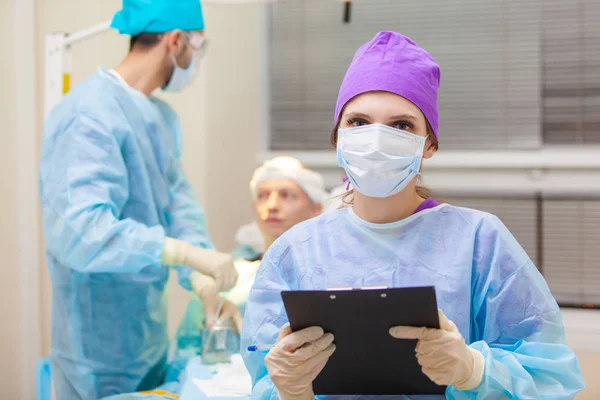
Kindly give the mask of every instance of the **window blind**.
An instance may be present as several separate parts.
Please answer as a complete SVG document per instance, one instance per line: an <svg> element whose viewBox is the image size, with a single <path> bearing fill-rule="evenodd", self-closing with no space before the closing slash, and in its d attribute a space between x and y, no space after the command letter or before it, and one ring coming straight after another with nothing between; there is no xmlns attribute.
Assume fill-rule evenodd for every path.
<svg viewBox="0 0 600 400"><path fill-rule="evenodd" d="M591 304L600 305L600 200L544 200L543 205L543 244L544 274L553 294L559 303L576 305Z"/></svg>
<svg viewBox="0 0 600 400"><path fill-rule="evenodd" d="M600 1L594 0L566 1L562 0L543 0L543 15L543 130L545 143L575 144L600 143Z"/></svg>
<svg viewBox="0 0 600 400"><path fill-rule="evenodd" d="M540 0L505 0L501 1L463 0L433 0L425 2L414 0L354 0L351 24L342 23L343 3L331 0L284 0L270 5L270 53L271 129L270 146L272 150L324 150L329 148L328 139L333 126L333 112L340 84L355 51L381 30L394 30L409 36L434 56L442 69L442 82L439 95L440 111L440 139L443 149L482 149L535 148L541 144L541 72L540 63L541 7Z"/></svg>

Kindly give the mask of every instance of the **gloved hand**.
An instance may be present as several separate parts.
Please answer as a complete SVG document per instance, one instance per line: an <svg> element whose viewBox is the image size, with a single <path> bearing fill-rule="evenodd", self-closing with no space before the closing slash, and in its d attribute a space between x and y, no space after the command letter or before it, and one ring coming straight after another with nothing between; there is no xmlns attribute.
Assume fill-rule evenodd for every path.
<svg viewBox="0 0 600 400"><path fill-rule="evenodd" d="M312 383L325 366L329 358L335 352L334 336L330 333L325 334L321 327L311 327L293 333L288 323L281 328L277 342L265 357L266 366L270 377L277 390L281 400L310 400L314 399Z"/></svg>
<svg viewBox="0 0 600 400"><path fill-rule="evenodd" d="M398 339L418 339L416 350L418 361L424 373L434 382L439 385L451 385L460 390L469 390L478 386L483 376L485 360L480 352L467 346L464 339L455 324L451 321L439 310L440 329L432 329L421 327L412 327L398 326L390 329L390 335Z"/></svg>
<svg viewBox="0 0 600 400"><path fill-rule="evenodd" d="M202 302L205 315L207 328L212 331L216 322L231 319L234 329L240 335L243 322L243 320L238 308L235 304L219 295L216 283L214 279L210 277L194 271L190 276L190 282L193 289ZM217 320L217 312L219 313Z"/></svg>
<svg viewBox="0 0 600 400"><path fill-rule="evenodd" d="M182 265L187 266L205 275L211 276L216 280L217 291L229 290L234 286L238 276L237 270L235 268L232 257L228 254L215 251L194 246L187 242L180 240L167 237L165 239L162 257L162 264L169 266L175 266Z"/></svg>

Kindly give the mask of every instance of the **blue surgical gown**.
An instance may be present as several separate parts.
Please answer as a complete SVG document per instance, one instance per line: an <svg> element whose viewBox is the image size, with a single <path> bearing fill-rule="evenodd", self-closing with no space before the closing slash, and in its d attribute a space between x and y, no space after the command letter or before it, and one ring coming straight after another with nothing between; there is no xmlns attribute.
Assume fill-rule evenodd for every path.
<svg viewBox="0 0 600 400"><path fill-rule="evenodd" d="M242 350L253 344L275 343L280 327L288 321L280 294L282 290L322 290L333 287L364 286L387 286L392 287L435 286L439 307L457 326L468 344L485 356L485 372L480 385L469 391L460 391L453 387L447 388L446 399L571 399L584 385L576 355L566 346L560 311L544 280L525 252L497 217L483 212L443 204L394 223L386 224L372 224L358 218L350 208L334 211L297 225L280 237L268 250L259 271L246 308L242 338ZM243 351L244 358L253 380L253 399L271 399L277 397L277 392L267 373L264 361L265 354ZM445 396L406 396L417 399L441 399Z"/></svg>
<svg viewBox="0 0 600 400"><path fill-rule="evenodd" d="M168 342L166 313L168 269L160 263L165 235L181 239L201 247L210 247L203 211L195 200L181 165L181 133L177 115L166 103L133 90L107 70L101 69L66 96L50 115L45 124L40 173L40 189L47 262L53 286L52 303L52 336L51 355L56 392L61 399L95 399L114 394L154 388L161 384L165 371ZM189 290L189 268L179 267L179 282Z"/></svg>

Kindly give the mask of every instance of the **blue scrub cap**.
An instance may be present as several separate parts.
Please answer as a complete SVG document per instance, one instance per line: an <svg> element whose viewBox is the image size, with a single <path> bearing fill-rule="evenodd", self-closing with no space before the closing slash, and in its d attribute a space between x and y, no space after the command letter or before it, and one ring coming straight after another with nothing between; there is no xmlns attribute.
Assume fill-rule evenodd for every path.
<svg viewBox="0 0 600 400"><path fill-rule="evenodd" d="M123 5L121 10L116 13L111 23L111 27L117 29L119 33L134 36L143 33L162 33L178 29L185 31L204 30L204 20L200 0L122 0Z"/></svg>

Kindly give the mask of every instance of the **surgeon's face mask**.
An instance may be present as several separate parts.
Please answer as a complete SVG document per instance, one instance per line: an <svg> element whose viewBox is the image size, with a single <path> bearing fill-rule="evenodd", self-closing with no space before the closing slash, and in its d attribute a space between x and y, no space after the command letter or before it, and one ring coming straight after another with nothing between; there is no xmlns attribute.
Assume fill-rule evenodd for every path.
<svg viewBox="0 0 600 400"><path fill-rule="evenodd" d="M196 77L200 62L206 51L207 42L203 35L197 34L184 33L184 39L187 45L192 46L192 55L191 60L187 68L181 68L178 64L175 55L171 53L171 59L174 66L174 70L167 84L162 87L163 90L169 92L177 92L190 85Z"/></svg>
<svg viewBox="0 0 600 400"><path fill-rule="evenodd" d="M338 163L346 172L355 189L366 196L378 198L389 197L402 191L419 172L422 156L427 138L379 124L373 124L359 127L339 130L337 149Z"/></svg>

